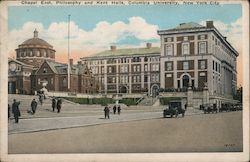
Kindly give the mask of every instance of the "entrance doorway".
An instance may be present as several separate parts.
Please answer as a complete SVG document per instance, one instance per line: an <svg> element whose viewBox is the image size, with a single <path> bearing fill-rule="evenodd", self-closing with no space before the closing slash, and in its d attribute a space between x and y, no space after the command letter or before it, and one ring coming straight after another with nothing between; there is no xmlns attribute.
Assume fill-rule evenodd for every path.
<svg viewBox="0 0 250 162"><path fill-rule="evenodd" d="M16 94L16 82L14 81L10 82L8 82L8 93L11 94Z"/></svg>
<svg viewBox="0 0 250 162"><path fill-rule="evenodd" d="M125 86L121 86L120 89L120 93L127 93L127 87Z"/></svg>
<svg viewBox="0 0 250 162"><path fill-rule="evenodd" d="M184 75L183 78L182 82L183 84L183 88L188 88L189 86L189 80L190 80L188 75Z"/></svg>
<svg viewBox="0 0 250 162"><path fill-rule="evenodd" d="M156 85L153 85L151 89L152 95L152 97L155 97L159 95L159 86L155 84Z"/></svg>

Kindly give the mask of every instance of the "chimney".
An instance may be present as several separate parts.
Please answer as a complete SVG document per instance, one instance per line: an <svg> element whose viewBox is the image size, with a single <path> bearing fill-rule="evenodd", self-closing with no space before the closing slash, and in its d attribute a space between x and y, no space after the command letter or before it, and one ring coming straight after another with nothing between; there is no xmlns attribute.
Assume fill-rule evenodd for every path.
<svg viewBox="0 0 250 162"><path fill-rule="evenodd" d="M148 49L152 47L152 43L146 43L146 46Z"/></svg>
<svg viewBox="0 0 250 162"><path fill-rule="evenodd" d="M224 37L225 40L227 40L227 37Z"/></svg>
<svg viewBox="0 0 250 162"><path fill-rule="evenodd" d="M206 21L206 27L209 28L213 28L214 27L213 22L214 21Z"/></svg>
<svg viewBox="0 0 250 162"><path fill-rule="evenodd" d="M73 59L68 60L70 61L70 65L73 65Z"/></svg>
<svg viewBox="0 0 250 162"><path fill-rule="evenodd" d="M111 51L115 51L116 50L116 46L110 46Z"/></svg>

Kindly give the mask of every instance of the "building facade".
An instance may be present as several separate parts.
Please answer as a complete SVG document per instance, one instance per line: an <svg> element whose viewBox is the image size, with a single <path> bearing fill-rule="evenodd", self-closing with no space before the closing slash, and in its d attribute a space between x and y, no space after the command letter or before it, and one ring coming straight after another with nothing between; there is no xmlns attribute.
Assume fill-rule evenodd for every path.
<svg viewBox="0 0 250 162"><path fill-rule="evenodd" d="M95 80L91 72L88 67L84 64L79 63L75 65L72 59L70 61L70 89L68 89L68 77L67 73L68 65L56 62L55 61L55 51L51 45L42 39L38 38L38 32L36 29L34 32L34 37L23 42L16 50L16 59L9 59L8 82L8 92L14 94L33 94L37 91L42 89L44 84L48 91L66 92L83 93L91 94L96 92L96 85Z"/></svg>
<svg viewBox="0 0 250 162"><path fill-rule="evenodd" d="M226 39L214 26L212 21L207 21L205 26L194 23L185 23L181 24L175 28L166 30L159 30L158 33L160 35L161 45L161 57L160 61L161 66L160 77L161 79L160 84L163 89L173 88L177 89L186 88L190 86L197 89L207 87L209 91L209 95L214 95L227 97L231 97L236 93L237 83L237 59L238 53L230 44Z"/></svg>
<svg viewBox="0 0 250 162"><path fill-rule="evenodd" d="M98 87L100 93L111 93L115 94L124 93L147 93L154 96L158 94L160 87L160 47L152 47L152 44L148 43L147 42L146 47L142 48L117 49L116 46L111 46L110 50L105 51L98 53L91 57L87 57L81 58L82 62L88 65L91 69L96 79L99 84L99 89Z"/></svg>
<svg viewBox="0 0 250 162"><path fill-rule="evenodd" d="M30 76L33 70L33 66L32 65L28 65L20 61L13 59L9 58L8 61L9 68L8 69L8 93L13 94L19 93L24 94L29 94L31 90L31 85Z"/></svg>
<svg viewBox="0 0 250 162"><path fill-rule="evenodd" d="M85 64L81 64L81 62L77 62L79 63L75 65L73 65L73 61L71 58L70 63L70 88L68 91L68 75L67 73L68 69L68 65L52 61L47 61L49 60L44 61L42 65L31 75L32 80L31 85L33 91L37 91L43 88L43 84L45 84L48 91L64 92L81 93L85 93L92 94L96 92L96 87L95 80L91 73L91 72Z"/></svg>

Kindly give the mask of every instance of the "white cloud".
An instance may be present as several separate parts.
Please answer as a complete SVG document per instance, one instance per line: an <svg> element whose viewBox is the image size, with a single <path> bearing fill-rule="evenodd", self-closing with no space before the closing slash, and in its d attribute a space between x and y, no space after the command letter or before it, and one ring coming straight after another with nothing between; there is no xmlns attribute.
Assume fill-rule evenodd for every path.
<svg viewBox="0 0 250 162"><path fill-rule="evenodd" d="M158 27L159 26L147 23L143 18L139 17L130 17L127 23L120 21L110 23L106 21L102 21L96 24L95 28L90 31L86 31L78 26L74 21L70 22L70 44L72 50L77 50L94 49L98 50L102 49L106 49L112 44L116 44L119 40L123 40L129 36L133 36L143 42L148 40L155 39L159 39L157 32ZM12 51L17 48L19 44L20 44L27 39L33 37L33 32L36 27L39 32L39 37L45 40L52 45L53 45L56 50L67 50L68 22L55 22L49 25L46 30L41 23L33 22L26 22L20 29L16 29L9 32L10 37L9 48Z"/></svg>

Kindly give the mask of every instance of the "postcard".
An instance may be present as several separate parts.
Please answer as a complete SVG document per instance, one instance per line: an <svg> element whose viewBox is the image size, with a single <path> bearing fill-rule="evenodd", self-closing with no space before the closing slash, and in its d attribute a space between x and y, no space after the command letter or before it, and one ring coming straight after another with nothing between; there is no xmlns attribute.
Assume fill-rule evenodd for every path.
<svg viewBox="0 0 250 162"><path fill-rule="evenodd" d="M243 0L239 1L174 1L162 0L142 1L136 0L126 1L77 1L65 0L21 1L1 1L0 27L1 41L0 47L1 69L1 161L149 161L249 161L249 3Z"/></svg>

